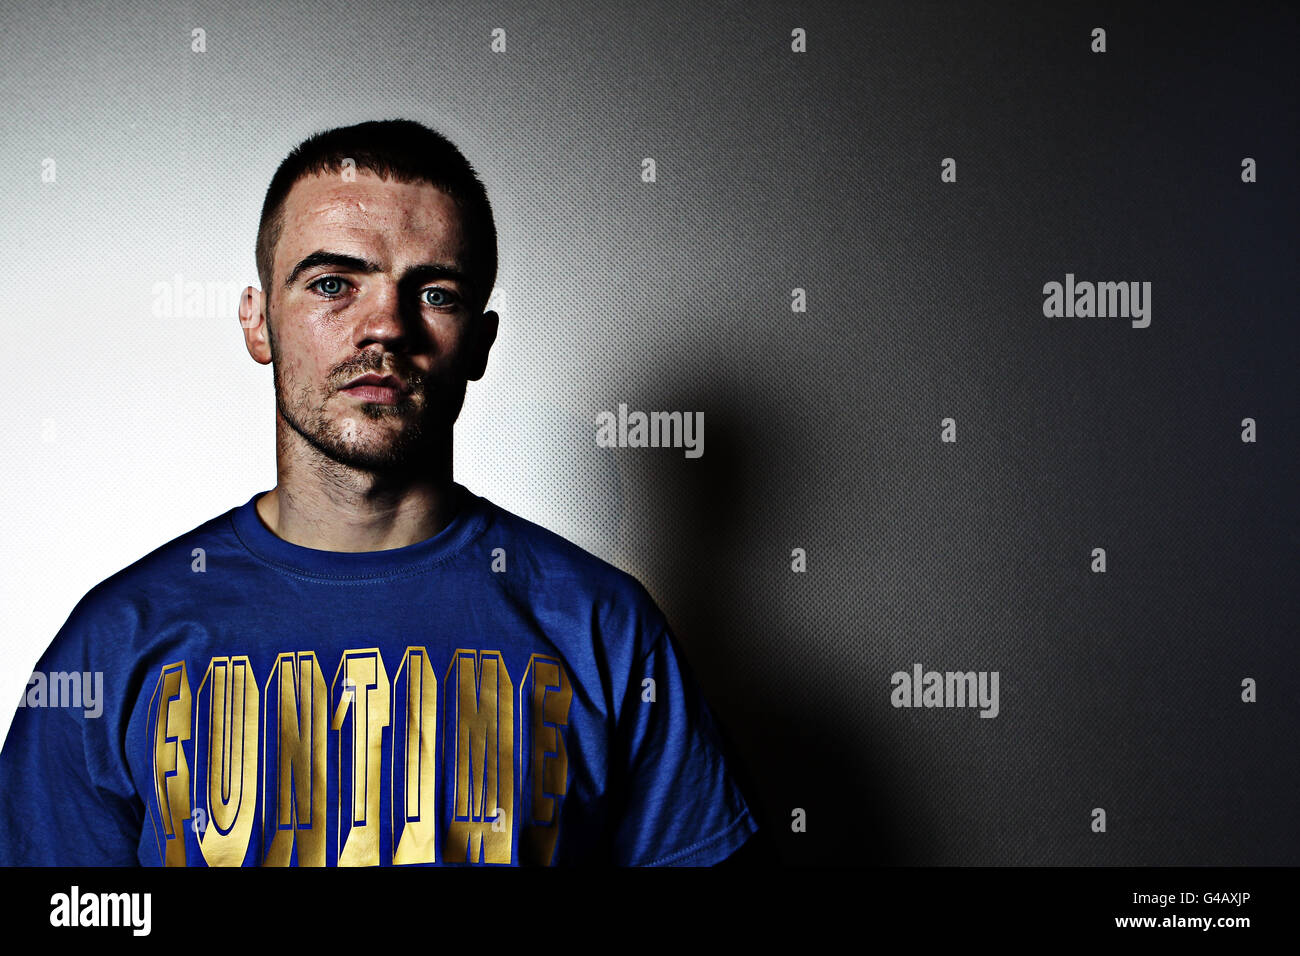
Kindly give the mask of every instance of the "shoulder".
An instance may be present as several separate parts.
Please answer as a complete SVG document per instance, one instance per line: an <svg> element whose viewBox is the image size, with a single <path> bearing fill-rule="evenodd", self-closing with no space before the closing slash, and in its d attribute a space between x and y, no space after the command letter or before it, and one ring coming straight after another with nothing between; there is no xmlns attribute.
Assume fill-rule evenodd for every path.
<svg viewBox="0 0 1300 956"><path fill-rule="evenodd" d="M92 589L83 600L101 602L138 598L172 582L188 580L188 576L205 572L208 557L228 550L236 541L231 524L232 509L214 517L160 545L102 581Z"/></svg>
<svg viewBox="0 0 1300 956"><path fill-rule="evenodd" d="M549 604L566 604L578 612L587 611L597 613L609 628L660 632L667 627L659 606L645 587L634 575L595 555L559 534L479 496L475 496L491 517L481 541L485 548L504 560L508 573L502 576L505 582L542 598Z"/></svg>
<svg viewBox="0 0 1300 956"><path fill-rule="evenodd" d="M209 554L226 548L234 541L230 521L233 508L171 539L94 585L78 600L46 654L56 653L61 645L80 642L93 635L97 643L111 649L129 640L131 635L147 627L161 604L171 604L192 593L192 585Z"/></svg>
<svg viewBox="0 0 1300 956"><path fill-rule="evenodd" d="M492 518L483 539L489 548L496 545L507 549L505 557L524 564L521 569L543 577L555 585L568 583L590 592L637 602L653 602L643 585L632 575L555 532L476 495Z"/></svg>

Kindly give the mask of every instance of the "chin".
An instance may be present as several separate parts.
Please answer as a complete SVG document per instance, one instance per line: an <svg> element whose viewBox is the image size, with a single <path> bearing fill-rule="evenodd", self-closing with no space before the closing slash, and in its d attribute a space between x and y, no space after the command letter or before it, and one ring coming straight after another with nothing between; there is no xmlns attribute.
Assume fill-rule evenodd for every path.
<svg viewBox="0 0 1300 956"><path fill-rule="evenodd" d="M338 453L335 457L343 463L354 467L384 470L393 470L417 465L429 457L426 436L430 433L424 429L410 426L394 431L386 429L366 429L363 425L354 440L338 439L333 443ZM366 434L374 430L377 434Z"/></svg>

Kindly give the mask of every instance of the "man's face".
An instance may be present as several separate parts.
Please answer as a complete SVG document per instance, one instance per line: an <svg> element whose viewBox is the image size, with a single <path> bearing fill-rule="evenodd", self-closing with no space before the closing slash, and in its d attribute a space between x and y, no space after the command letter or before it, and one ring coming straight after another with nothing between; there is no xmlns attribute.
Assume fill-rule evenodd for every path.
<svg viewBox="0 0 1300 956"><path fill-rule="evenodd" d="M285 423L320 454L353 468L379 472L417 467L452 428L463 403L466 381L481 377L495 333L496 315L476 312L471 301L480 293L470 286L460 216L453 199L431 184L387 182L361 169L350 183L334 172L298 180L285 200L283 229L274 256L272 287L263 291L271 338L255 314L242 315L249 351L262 362L272 360L277 407Z"/></svg>

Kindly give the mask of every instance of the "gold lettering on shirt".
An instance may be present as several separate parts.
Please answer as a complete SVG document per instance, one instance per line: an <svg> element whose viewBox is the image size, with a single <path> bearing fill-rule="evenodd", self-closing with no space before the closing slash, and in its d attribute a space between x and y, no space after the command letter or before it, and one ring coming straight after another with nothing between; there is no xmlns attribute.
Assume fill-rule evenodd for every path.
<svg viewBox="0 0 1300 956"><path fill-rule="evenodd" d="M520 784L527 803L520 840L520 864L525 865L551 865L559 833L559 805L567 790L568 764L562 728L566 727L573 689L562 664L556 657L534 653L530 659L520 690L520 710L530 714L526 757L521 746L519 758L521 763ZM531 707L524 709L524 695L531 690ZM527 768L522 767L525 759L529 761Z"/></svg>
<svg viewBox="0 0 1300 956"><path fill-rule="evenodd" d="M182 744L191 737L191 694L184 660L163 666L151 698L149 710L149 728L153 768L154 791L149 810L163 866L186 866L185 830L190 824L190 772Z"/></svg>
<svg viewBox="0 0 1300 956"><path fill-rule="evenodd" d="M436 765L437 681L425 647L408 647L395 677L392 698L390 778L390 821L393 845L393 864L436 863Z"/></svg>
<svg viewBox="0 0 1300 956"><path fill-rule="evenodd" d="M257 749L259 702L258 687L248 656L213 657L198 690L195 733L195 764L203 771L205 785L200 795L199 780L195 781L194 805L206 812L206 825L200 831L198 840L201 851L209 866L242 866L246 857L257 807Z"/></svg>
<svg viewBox="0 0 1300 956"><path fill-rule="evenodd" d="M263 727L263 747L262 826L268 846L264 866L289 866L296 845L299 866L322 866L326 865L327 834L326 811L327 789L327 723L328 701L319 662L312 651L278 654L265 687L265 720ZM274 807L268 812L268 801Z"/></svg>
<svg viewBox="0 0 1300 956"><path fill-rule="evenodd" d="M390 683L378 648L345 651L331 687L331 699L336 702L331 728L338 733L339 754L338 815L338 866L379 866L380 858L382 733L389 721Z"/></svg>
<svg viewBox="0 0 1300 956"><path fill-rule="evenodd" d="M448 829L444 859L450 862L480 862L509 864L512 859L514 792L514 740L513 687L501 652L457 648L444 683L449 718L444 722L444 760L449 740L455 769L453 777L453 814Z"/></svg>

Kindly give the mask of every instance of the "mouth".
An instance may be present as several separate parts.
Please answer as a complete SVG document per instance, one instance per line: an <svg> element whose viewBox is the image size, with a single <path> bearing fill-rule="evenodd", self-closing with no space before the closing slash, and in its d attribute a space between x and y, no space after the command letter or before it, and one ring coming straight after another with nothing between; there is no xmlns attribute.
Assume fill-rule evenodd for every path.
<svg viewBox="0 0 1300 956"><path fill-rule="evenodd" d="M354 379L339 390L365 402L384 404L395 404L411 391L404 382L392 375L380 375L376 373L366 373Z"/></svg>

